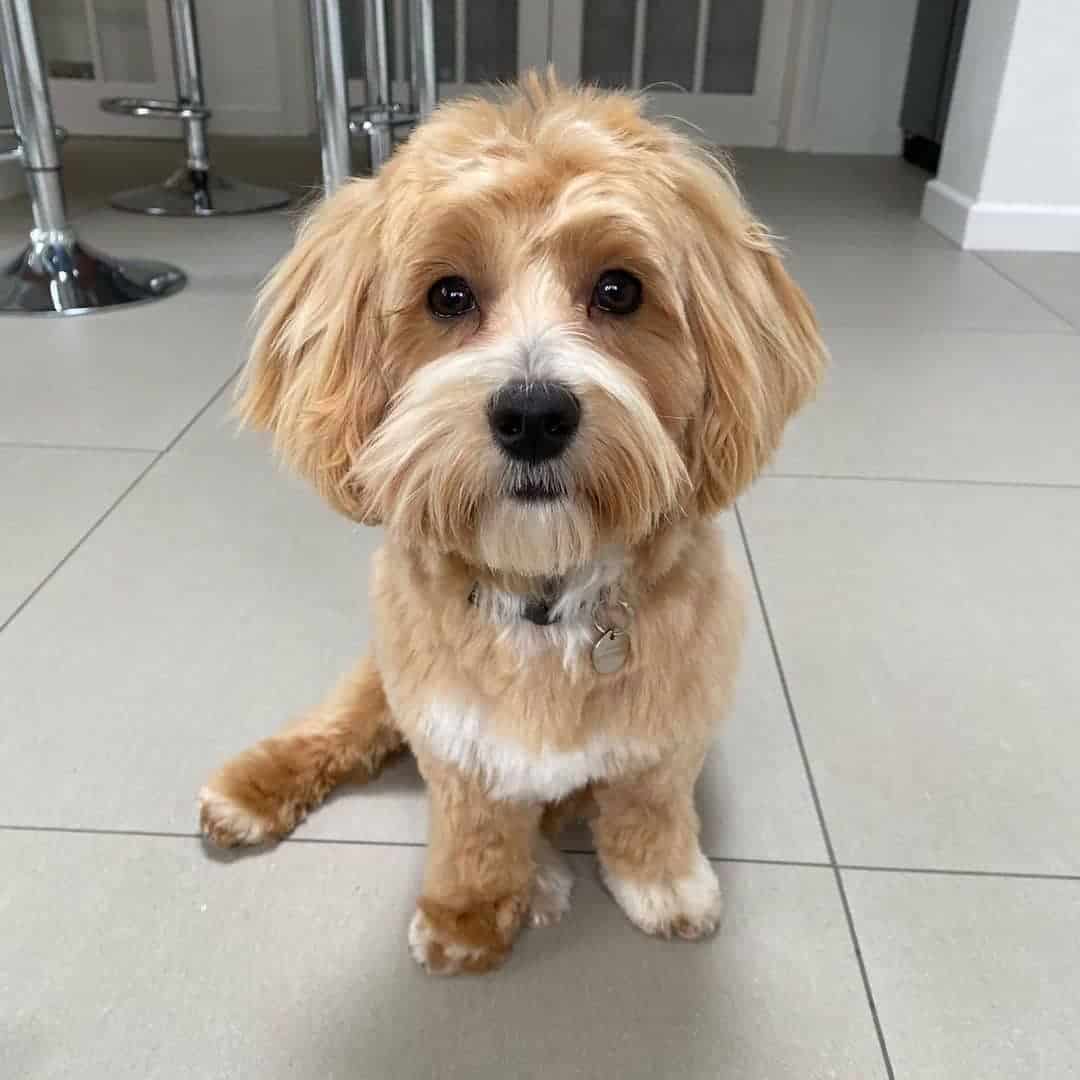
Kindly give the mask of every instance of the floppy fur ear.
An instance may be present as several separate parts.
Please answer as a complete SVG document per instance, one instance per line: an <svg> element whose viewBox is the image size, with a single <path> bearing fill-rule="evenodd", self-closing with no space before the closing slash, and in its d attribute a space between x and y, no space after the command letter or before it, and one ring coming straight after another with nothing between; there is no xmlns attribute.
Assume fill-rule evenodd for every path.
<svg viewBox="0 0 1080 1080"><path fill-rule="evenodd" d="M349 471L358 451L380 421L389 400L382 364L376 276L381 216L373 180L353 180L315 208L302 225L291 253L279 264L262 287L256 311L258 331L238 392L235 411L244 424L271 432L277 450L290 465L312 482L322 496L346 516L370 524Z"/></svg>
<svg viewBox="0 0 1080 1080"><path fill-rule="evenodd" d="M689 159L684 194L700 223L687 263L687 318L704 367L706 388L700 417L690 430L690 467L701 513L711 514L730 504L765 465L777 447L786 420L811 396L823 372L826 354L814 314L803 293L787 273L764 227L754 220L723 169L700 160Z"/></svg>

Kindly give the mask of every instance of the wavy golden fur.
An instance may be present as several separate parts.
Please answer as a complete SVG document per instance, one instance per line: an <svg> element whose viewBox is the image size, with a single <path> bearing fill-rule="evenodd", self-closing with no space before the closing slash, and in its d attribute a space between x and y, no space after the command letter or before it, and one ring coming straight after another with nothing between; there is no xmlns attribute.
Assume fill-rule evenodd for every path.
<svg viewBox="0 0 1080 1080"><path fill-rule="evenodd" d="M485 970L502 960L522 922L550 922L565 910L570 881L551 844L565 816L589 808L604 880L630 918L648 932L696 937L713 930L720 912L715 876L700 851L692 792L711 734L730 693L740 634L739 602L710 516L730 504L770 458L786 420L814 389L825 357L812 312L723 165L679 134L644 117L639 99L532 76L503 102L471 101L442 106L373 180L354 180L314 209L261 295L259 330L237 404L245 423L271 431L280 454L348 518L385 527L389 538L375 562L372 594L377 626L373 651L321 709L225 765L202 792L202 823L210 839L225 845L284 835L350 770L375 771L385 756L407 741L428 784L434 810L428 872L409 936L413 955L431 971ZM528 466L507 458L491 435L490 406L502 386L554 380L580 402L581 426L563 455ZM623 670L601 676L590 665L596 620L630 610L631 652ZM596 279L611 270L627 271L641 283L642 306L622 317L593 304ZM436 319L426 308L429 288L447 275L467 280L477 303L458 319ZM543 626L521 618L526 598L551 594L555 619ZM525 473L558 496L540 501L516 497Z"/></svg>

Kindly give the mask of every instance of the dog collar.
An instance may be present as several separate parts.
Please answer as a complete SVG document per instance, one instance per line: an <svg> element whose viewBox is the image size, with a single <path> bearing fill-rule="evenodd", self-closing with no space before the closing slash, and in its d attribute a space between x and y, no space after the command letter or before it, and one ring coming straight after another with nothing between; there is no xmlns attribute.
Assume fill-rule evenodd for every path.
<svg viewBox="0 0 1080 1080"><path fill-rule="evenodd" d="M559 622L559 616L552 617L551 610L556 598L540 596L527 596L521 611L521 617L537 626L547 626ZM478 605L479 582L473 584L468 597L469 603L474 606Z"/></svg>
<svg viewBox="0 0 1080 1080"><path fill-rule="evenodd" d="M630 624L634 614L633 608L626 601L619 599L612 601L598 603L593 610L593 625L599 636L592 645L591 656L594 669L599 675L613 674L621 670L629 657L631 642ZM540 627L548 626L559 622L559 616L552 617L551 609L558 597L527 597L521 611L522 618ZM468 595L468 601L473 607L478 606L480 582L475 582ZM601 619L601 610L605 607L619 610L619 620Z"/></svg>

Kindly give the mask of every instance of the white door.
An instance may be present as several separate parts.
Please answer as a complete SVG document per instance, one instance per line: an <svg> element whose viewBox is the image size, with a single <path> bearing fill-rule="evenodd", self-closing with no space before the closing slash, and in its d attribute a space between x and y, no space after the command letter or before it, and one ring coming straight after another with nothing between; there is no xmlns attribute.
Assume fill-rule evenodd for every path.
<svg viewBox="0 0 1080 1080"><path fill-rule="evenodd" d="M102 112L98 102L105 97L176 98L166 0L32 0L47 69L56 122L76 134L153 136L179 139L181 128L176 120L127 117ZM204 85L211 113L210 134L303 135L314 129L306 0L196 0L196 11Z"/></svg>
<svg viewBox="0 0 1080 1080"><path fill-rule="evenodd" d="M56 122L75 134L176 135L176 122L118 116L100 111L100 98L127 96L172 99L175 95L165 4L148 0L34 0L33 9L46 66Z"/></svg>
<svg viewBox="0 0 1080 1080"><path fill-rule="evenodd" d="M550 0L434 0L436 61L440 101L466 93L489 94L493 82L513 80L529 69L543 68L549 62ZM365 102L364 0L342 0L342 16L350 99L354 105ZM393 99L401 104L409 101L408 77L410 50L407 0L387 0L388 37Z"/></svg>
<svg viewBox="0 0 1080 1080"><path fill-rule="evenodd" d="M647 90L652 114L681 119L707 141L721 145L776 146L779 141L783 86L794 14L794 0L551 0L551 57L563 78Z"/></svg>

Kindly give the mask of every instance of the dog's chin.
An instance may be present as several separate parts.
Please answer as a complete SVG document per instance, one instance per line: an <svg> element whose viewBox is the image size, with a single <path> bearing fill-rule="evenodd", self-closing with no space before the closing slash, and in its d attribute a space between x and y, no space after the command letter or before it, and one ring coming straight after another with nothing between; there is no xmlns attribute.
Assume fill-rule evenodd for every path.
<svg viewBox="0 0 1080 1080"><path fill-rule="evenodd" d="M528 576L560 576L589 561L595 556L600 540L591 514L560 487L536 481L523 481L511 487L488 507L476 535L476 557L481 564L495 571Z"/></svg>

